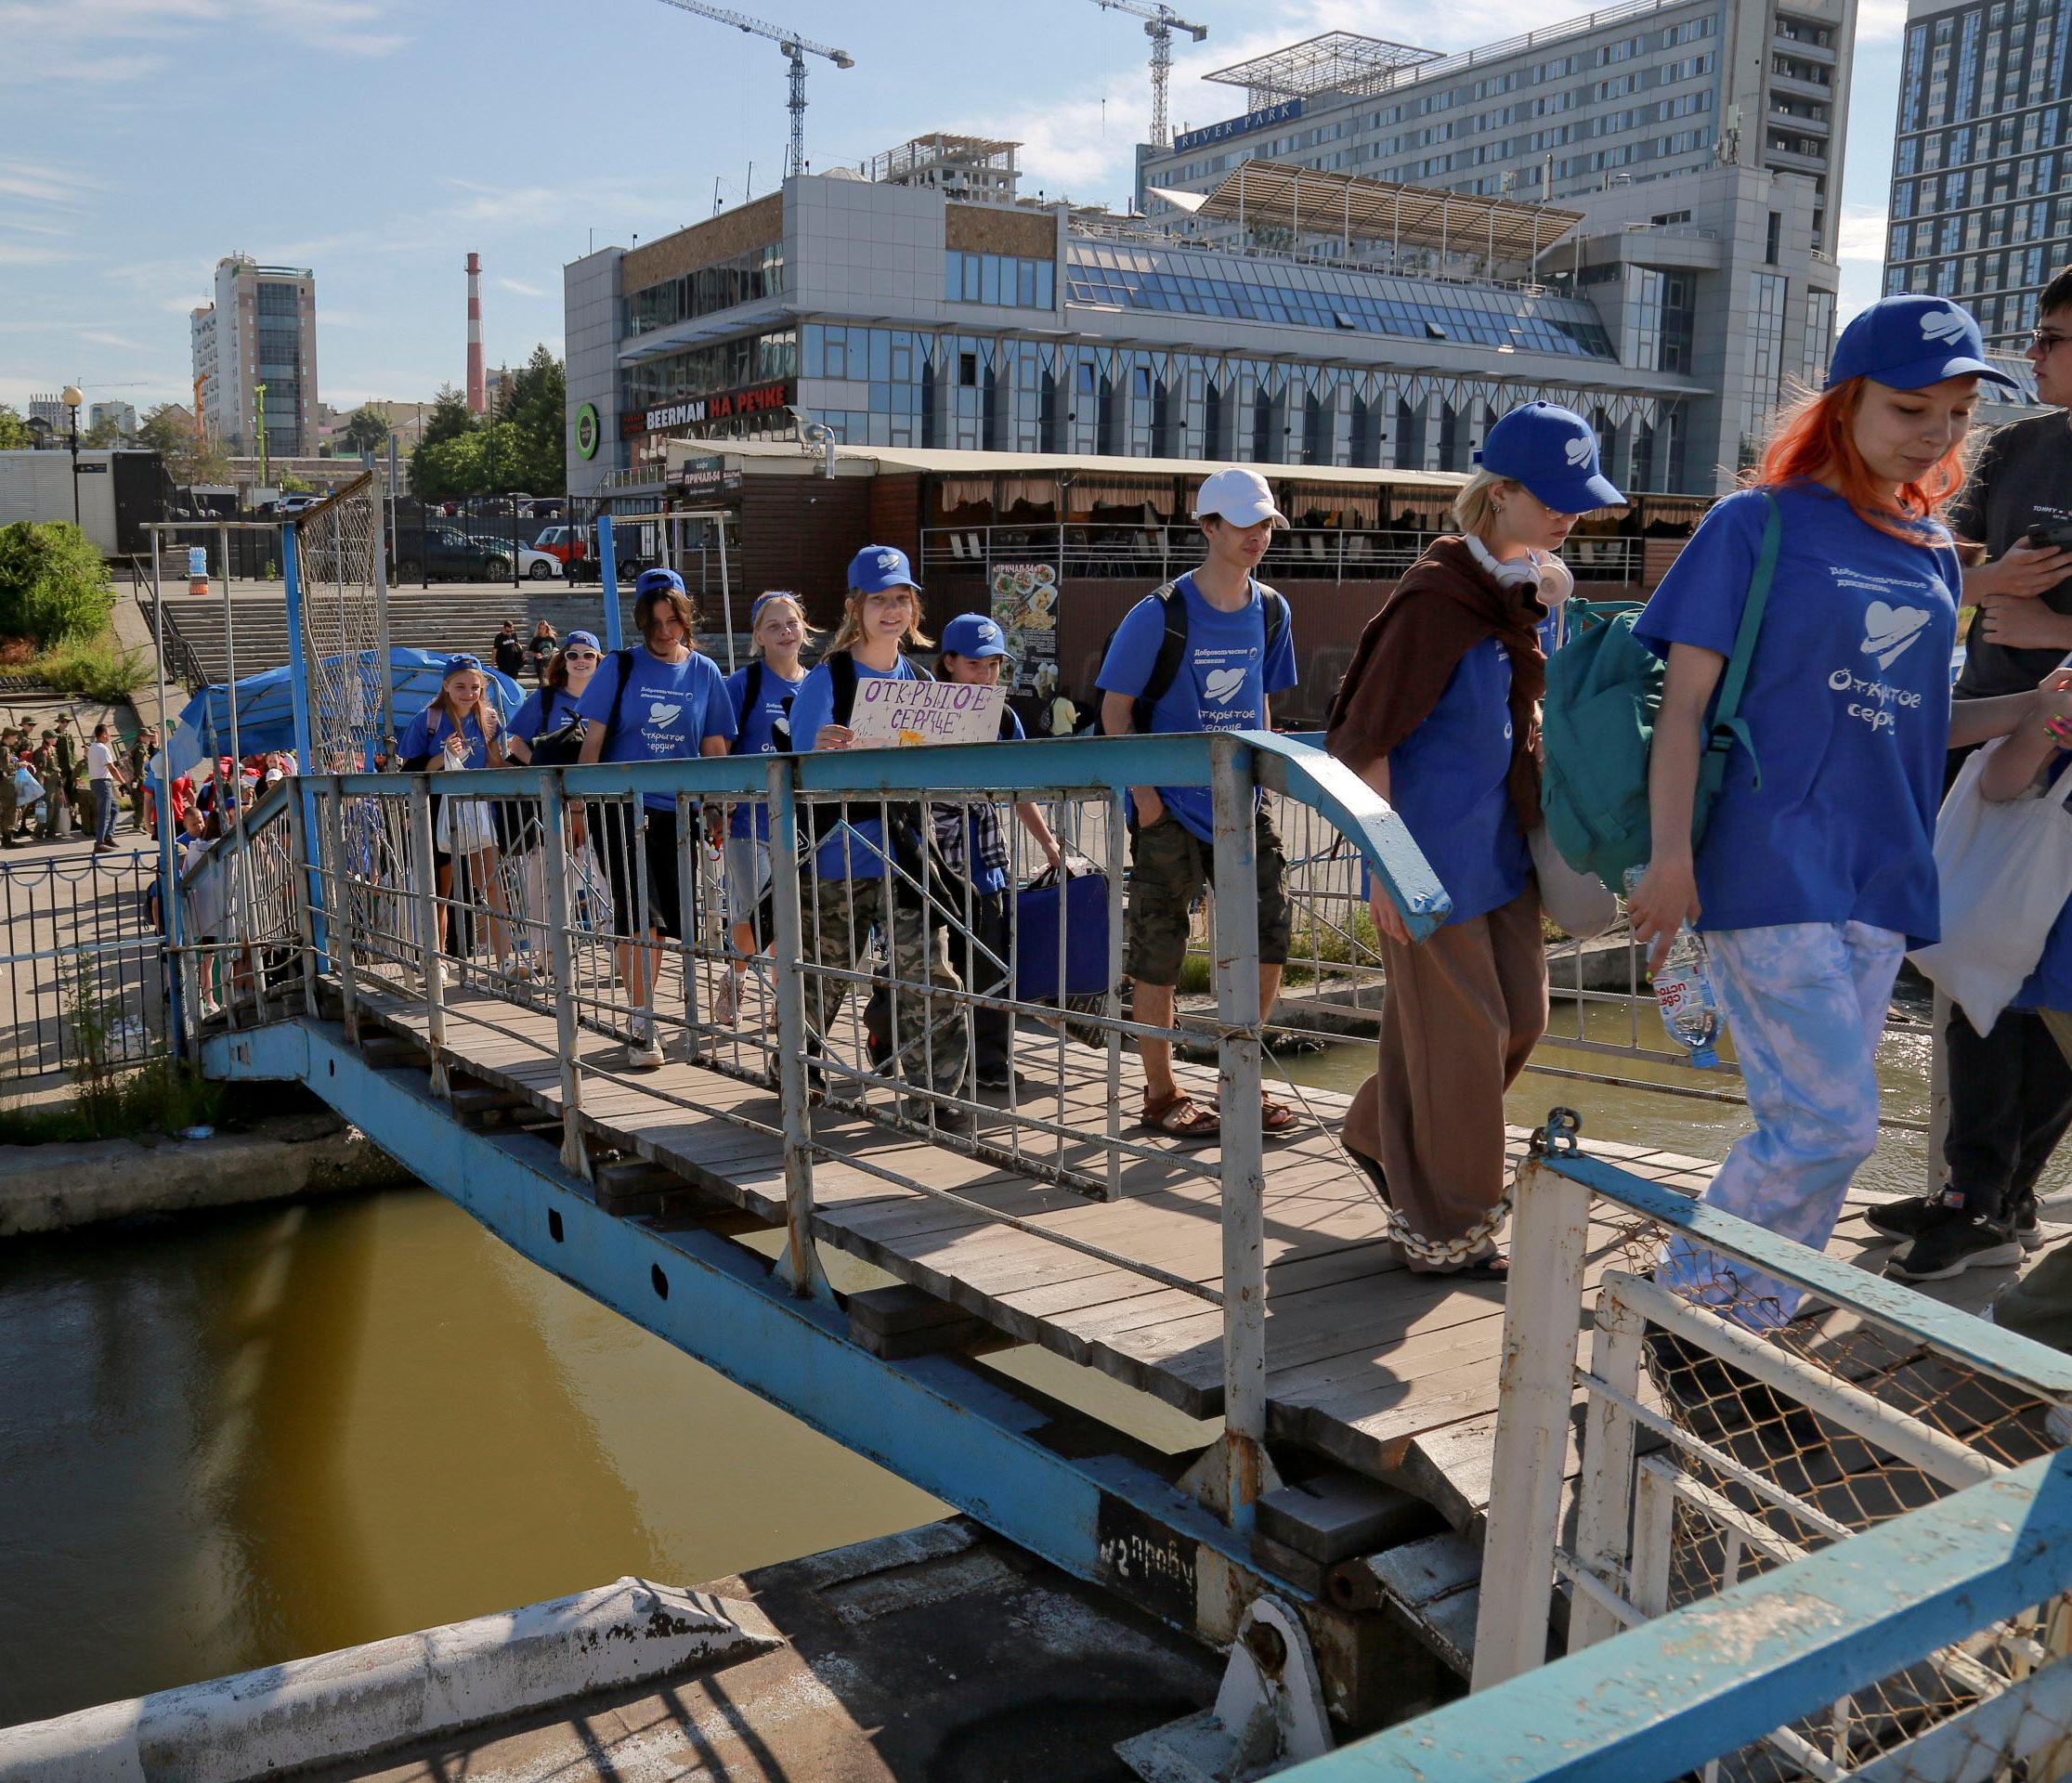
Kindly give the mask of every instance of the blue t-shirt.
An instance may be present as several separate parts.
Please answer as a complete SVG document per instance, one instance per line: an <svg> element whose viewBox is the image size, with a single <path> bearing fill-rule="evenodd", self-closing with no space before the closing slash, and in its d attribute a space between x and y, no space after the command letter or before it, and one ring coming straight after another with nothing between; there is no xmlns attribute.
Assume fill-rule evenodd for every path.
<svg viewBox="0 0 2072 1783"><path fill-rule="evenodd" d="M710 658L695 651L677 663L665 662L641 646L631 652L631 672L617 727L606 735L600 760L618 762L691 759L699 756L703 740L715 737L731 742L735 733L734 716L722 676ZM608 721L619 684L619 653L607 653L584 693L580 709L584 718L602 726ZM672 794L648 793L645 801L649 810L672 811L676 805Z"/></svg>
<svg viewBox="0 0 2072 1783"><path fill-rule="evenodd" d="M1901 932L1911 948L1936 939L1939 926L1938 888L1932 850L1948 742L1950 695L1948 670L1961 571L1949 542L1910 544L1870 526L1840 496L1812 484L1773 490L1783 514L1779 556L1740 707L1756 753L1734 747L1695 862L1702 930L1855 920ZM1740 491L1714 506L1639 617L1635 634L1662 657L1675 642L1730 656L1768 511L1761 492Z"/></svg>
<svg viewBox="0 0 2072 1783"><path fill-rule="evenodd" d="M1513 672L1505 645L1493 636L1475 644L1461 657L1433 709L1389 754L1390 800L1453 902L1448 923L1467 921L1506 905L1523 892L1530 867L1530 850L1510 806L1508 778L1512 752L1512 726L1508 705Z"/></svg>
<svg viewBox="0 0 2072 1783"><path fill-rule="evenodd" d="M1259 583L1253 581L1247 605L1228 612L1214 607L1198 592L1191 571L1176 580L1187 612L1187 649L1171 685L1153 708L1151 730L1163 734L1267 728L1267 697L1294 686L1297 678L1290 622L1282 627L1270 660L1265 658L1266 608ZM1134 605L1114 635L1097 678L1100 690L1135 697L1141 695L1151 676L1165 632L1163 604L1148 597ZM1181 826L1205 841L1213 839L1210 793L1206 787L1158 788L1160 799Z"/></svg>
<svg viewBox="0 0 2072 1783"><path fill-rule="evenodd" d="M835 824L815 852L815 876L830 879L882 878L884 874L882 822L875 815L863 816L864 811L877 812L877 800L859 800L854 803L855 820ZM812 752L820 730L834 722L834 690L831 675L824 663L807 673L793 702L790 725L796 751ZM876 671L858 659L854 663L858 679L918 680L914 667L902 656L892 671ZM822 808L826 823L834 821L832 806Z"/></svg>
<svg viewBox="0 0 2072 1783"><path fill-rule="evenodd" d="M398 742L399 760L408 760L422 757L437 758L442 752L444 739L454 728L443 711L430 705L408 723ZM463 717L460 729L467 747L463 767L480 770L489 766L488 745L476 718L472 711Z"/></svg>
<svg viewBox="0 0 2072 1783"><path fill-rule="evenodd" d="M565 687L536 690L527 696L513 714L510 723L511 735L524 739L528 748L536 738L563 727L579 711L580 700Z"/></svg>
<svg viewBox="0 0 2072 1783"><path fill-rule="evenodd" d="M778 753L773 727L785 719L789 706L806 678L787 679L777 675L764 663L755 709L744 710L749 670L745 667L725 679L724 685L737 723L732 753L736 755ZM749 807L736 802L731 813L728 834L733 838L745 839L749 834ZM757 840L766 840L770 832L767 803L753 804L753 835Z"/></svg>

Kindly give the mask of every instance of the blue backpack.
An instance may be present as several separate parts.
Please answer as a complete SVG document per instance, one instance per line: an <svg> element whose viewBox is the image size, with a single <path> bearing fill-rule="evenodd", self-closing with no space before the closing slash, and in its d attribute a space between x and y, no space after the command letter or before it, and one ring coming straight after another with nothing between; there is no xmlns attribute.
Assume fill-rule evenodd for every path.
<svg viewBox="0 0 2072 1783"><path fill-rule="evenodd" d="M1633 635L1636 610L1611 610L1572 599L1568 603L1569 638L1548 661L1543 715L1543 814L1553 846L1576 871L1596 875L1613 892L1623 895L1626 872L1648 862L1651 854L1648 767L1654 724L1662 691L1664 663ZM1732 652L1718 689L1693 804L1693 840L1701 837L1731 749L1737 742L1755 758L1753 737L1738 712L1768 595L1780 540L1781 513L1773 497L1764 494L1769 511ZM1753 784L1762 785L1759 761Z"/></svg>

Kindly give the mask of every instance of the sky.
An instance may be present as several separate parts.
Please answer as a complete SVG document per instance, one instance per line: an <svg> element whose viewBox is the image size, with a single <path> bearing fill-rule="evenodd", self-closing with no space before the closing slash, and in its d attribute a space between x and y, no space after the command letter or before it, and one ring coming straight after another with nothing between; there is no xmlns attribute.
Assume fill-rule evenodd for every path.
<svg viewBox="0 0 2072 1783"><path fill-rule="evenodd" d="M653 0L0 0L0 403L79 383L88 402L190 400L189 311L210 296L215 261L234 251L317 273L319 396L341 410L371 398L424 399L464 374L464 256L481 253L487 362L519 364L539 342L562 350L562 266L597 245L653 238L775 187L787 142L786 63L777 46ZM854 56L853 70L811 59L805 139L814 168L860 160L936 129L1021 140L1024 191L1122 205L1149 114L1148 44L1139 20L1075 0L749 0L785 27ZM1522 33L1585 11L1572 0L1492 0L1469 9L1440 0L1182 0L1208 39L1176 42L1170 106L1175 130L1241 113L1244 93L1200 78L1218 68L1325 30L1347 29L1450 52ZM1844 315L1876 297L1905 0L1861 0L1841 223Z"/></svg>

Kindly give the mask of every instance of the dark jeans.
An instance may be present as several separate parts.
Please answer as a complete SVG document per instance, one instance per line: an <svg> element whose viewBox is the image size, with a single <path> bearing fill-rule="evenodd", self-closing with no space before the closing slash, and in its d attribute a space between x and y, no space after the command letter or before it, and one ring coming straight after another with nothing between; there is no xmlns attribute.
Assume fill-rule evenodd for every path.
<svg viewBox="0 0 2072 1783"><path fill-rule="evenodd" d="M953 933L951 947L952 958L971 992L994 996L1013 995L1006 966L1010 958L1014 904L1011 889L997 892L972 895L971 903L970 938ZM1011 1068L1012 1017L1005 1010L974 1008L971 1015L976 1074L980 1082L1004 1082Z"/></svg>
<svg viewBox="0 0 2072 1783"><path fill-rule="evenodd" d="M2004 1012L1987 1035L1980 1037L1961 1010L1952 1009L1946 1035L1951 1111L1943 1151L1951 1191L1962 1194L1966 1213L2005 1220L2033 1193L2037 1178L2072 1121L2072 1067L2038 1015Z"/></svg>

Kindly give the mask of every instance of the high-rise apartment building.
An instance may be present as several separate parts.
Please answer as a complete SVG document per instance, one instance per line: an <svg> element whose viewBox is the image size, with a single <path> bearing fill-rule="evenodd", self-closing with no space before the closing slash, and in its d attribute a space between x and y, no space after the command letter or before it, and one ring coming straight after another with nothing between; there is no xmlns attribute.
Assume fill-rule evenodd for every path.
<svg viewBox="0 0 2072 1783"><path fill-rule="evenodd" d="M2017 351L2034 323L2036 294L2053 274L2072 261L2072 0L1909 0L1889 215L1884 289L1950 295L1978 315L1989 348Z"/></svg>
<svg viewBox="0 0 2072 1783"><path fill-rule="evenodd" d="M135 435L137 425L137 415L134 405L120 401L94 402L89 410L89 425L98 428L106 423L112 424L124 440Z"/></svg>
<svg viewBox="0 0 2072 1783"><path fill-rule="evenodd" d="M1839 279L1835 254L1856 0L1640 0L1451 56L1337 32L1255 59L1209 77L1245 90L1244 114L1177 136L1170 150L1140 150L1139 202L1152 222L1226 245L1257 241L1258 228L1208 198L1245 165L1264 162L1583 213L1583 221L1537 259L1527 286L1588 296L1606 317L1627 364L1693 378L1712 394L1686 407L1674 451L1689 487L1727 488L1794 381L1818 380L1832 345ZM1304 220L1328 235L1329 217Z"/></svg>
<svg viewBox="0 0 2072 1783"><path fill-rule="evenodd" d="M263 384L267 451L275 456L314 455L318 442L318 400L314 272L310 269L261 266L245 255L231 255L216 263L214 302L189 314L192 364L209 435L233 457L258 453L259 385Z"/></svg>

